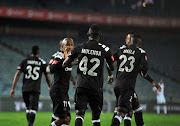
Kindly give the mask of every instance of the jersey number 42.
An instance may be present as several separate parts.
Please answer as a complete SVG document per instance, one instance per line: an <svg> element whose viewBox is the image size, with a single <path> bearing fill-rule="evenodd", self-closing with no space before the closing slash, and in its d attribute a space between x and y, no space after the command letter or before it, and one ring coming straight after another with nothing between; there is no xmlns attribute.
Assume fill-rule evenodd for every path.
<svg viewBox="0 0 180 126"><path fill-rule="evenodd" d="M86 56L84 56L80 62L79 65L80 72L81 70L85 76L87 73L88 75L93 76L97 76L97 73L95 71L98 67L100 64L100 60L98 58L94 58L90 59L89 63L90 61L90 63L94 63L95 61L95 64L92 68L88 70L87 65L88 65L88 57Z"/></svg>

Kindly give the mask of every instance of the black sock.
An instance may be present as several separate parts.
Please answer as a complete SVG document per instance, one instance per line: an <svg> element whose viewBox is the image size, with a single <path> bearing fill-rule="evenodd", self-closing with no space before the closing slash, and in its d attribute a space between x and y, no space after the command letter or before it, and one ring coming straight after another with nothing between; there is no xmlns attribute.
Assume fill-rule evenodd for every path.
<svg viewBox="0 0 180 126"><path fill-rule="evenodd" d="M143 126L144 124L142 113L142 111L139 111L134 113L135 117L135 121L137 126Z"/></svg>
<svg viewBox="0 0 180 126"><path fill-rule="evenodd" d="M33 112L30 112L29 117L29 121L28 126L33 126L34 121L35 119L35 115L37 115Z"/></svg>
<svg viewBox="0 0 180 126"><path fill-rule="evenodd" d="M92 126L101 126L100 122L96 122L92 124L94 125Z"/></svg>
<svg viewBox="0 0 180 126"><path fill-rule="evenodd" d="M117 114L117 111L114 111L113 119Z"/></svg>
<svg viewBox="0 0 180 126"><path fill-rule="evenodd" d="M83 120L80 118L76 118L75 122L75 126L83 126Z"/></svg>
<svg viewBox="0 0 180 126"><path fill-rule="evenodd" d="M116 118L113 118L113 120L111 126L119 126L121 122L119 122L121 121ZM121 116L120 118L122 118Z"/></svg>
<svg viewBox="0 0 180 126"><path fill-rule="evenodd" d="M27 112L26 110L26 116L28 123L29 121L29 115L30 115L28 110Z"/></svg>
<svg viewBox="0 0 180 126"><path fill-rule="evenodd" d="M131 121L126 119L124 119L124 126L131 126Z"/></svg>
<svg viewBox="0 0 180 126"><path fill-rule="evenodd" d="M55 121L56 119L52 117L51 122Z"/></svg>
<svg viewBox="0 0 180 126"><path fill-rule="evenodd" d="M113 122L114 118L117 114L117 112L115 110L114 113L111 123Z"/></svg>

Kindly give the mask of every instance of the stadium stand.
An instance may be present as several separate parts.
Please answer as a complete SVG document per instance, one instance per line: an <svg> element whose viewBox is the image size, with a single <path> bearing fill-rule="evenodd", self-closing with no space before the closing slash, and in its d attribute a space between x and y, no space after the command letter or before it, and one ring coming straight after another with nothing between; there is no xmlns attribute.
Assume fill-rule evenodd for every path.
<svg viewBox="0 0 180 126"><path fill-rule="evenodd" d="M26 56L22 54L29 54L30 48L33 44L39 45L41 54L39 56L47 62L48 62L52 54L56 52L59 48L58 43L62 38L58 37L38 36L7 34L0 34L1 41L0 45L1 55L0 59L1 63L0 70L1 68L0 75L0 96L9 96L9 94L11 87L14 75L16 71L16 68L19 64ZM158 40L146 40L142 46L146 50L148 57L148 61L151 67L155 68L156 70L150 69L149 73L157 82L161 78L163 78L165 85L165 91L167 99L172 96L174 100L178 100L180 93L177 91L180 90L180 81L174 81L171 76L178 79L178 74L180 70L179 60L177 57L180 52L179 50L180 44L174 40L172 45L171 41L166 41L166 42ZM138 95L140 99L147 99L152 100L155 98L151 91L152 87L150 83L143 79L142 77L138 76L136 90ZM113 87L107 84L107 77L108 76L104 75L104 86L103 90L105 99L115 99L113 89ZM46 83L44 77L42 79L41 92L41 96L49 96ZM20 81L19 81L16 88L16 96L21 96L22 81ZM70 84L70 91L69 89L70 98L74 98L73 97L75 89L74 91L72 84ZM76 45L87 40L82 39L76 39L74 40ZM76 77L76 66L75 66L72 73ZM117 48L120 43L114 43L112 46ZM6 42L6 46L2 45ZM107 73L106 69L104 73ZM22 75L20 79L22 80ZM115 42L118 40L114 40ZM115 77L115 71L114 74Z"/></svg>
<svg viewBox="0 0 180 126"><path fill-rule="evenodd" d="M38 9L56 11L80 12L104 14L123 15L149 16L159 16L178 17L180 16L178 12L179 8L177 8L176 4L180 1L176 1L169 3L168 0L164 0L164 2L163 2L159 0L152 0L154 4L150 5L147 4L146 8L142 7L142 3L140 3L144 0L134 0L136 1L128 0L105 0L107 1L101 0L87 0L89 1L81 0L30 0L32 1L24 0L1 0L0 6L4 6L22 8L27 8Z"/></svg>

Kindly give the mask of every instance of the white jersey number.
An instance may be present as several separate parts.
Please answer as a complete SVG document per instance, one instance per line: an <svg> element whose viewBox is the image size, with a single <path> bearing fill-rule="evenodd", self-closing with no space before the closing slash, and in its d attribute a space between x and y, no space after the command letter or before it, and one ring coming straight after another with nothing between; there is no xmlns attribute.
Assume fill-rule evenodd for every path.
<svg viewBox="0 0 180 126"><path fill-rule="evenodd" d="M128 59L126 56L127 55L122 55L118 58L121 60L123 59L124 60L120 63L119 70L119 71L124 72L124 70L127 72L132 72L133 68L134 70L134 66L135 58L132 56L131 55ZM126 67L128 66L123 67L127 61L127 60L130 61L130 68Z"/></svg>
<svg viewBox="0 0 180 126"><path fill-rule="evenodd" d="M84 72L82 73L86 75L87 74L91 76L97 76L97 73L93 71L97 70L96 69L100 64L100 60L97 58L93 58L90 60L90 64L91 63L95 62L95 65L88 71L86 70L88 70L87 66L88 62L88 60L87 56L84 56L81 61L80 60L79 67L80 71Z"/></svg>
<svg viewBox="0 0 180 126"><path fill-rule="evenodd" d="M28 79L32 78L32 80L37 80L39 77L39 73L38 72L40 69L40 67L37 67L37 66L33 68L31 67L33 66L29 65L25 68L29 71L27 72L29 73L25 74L25 78Z"/></svg>

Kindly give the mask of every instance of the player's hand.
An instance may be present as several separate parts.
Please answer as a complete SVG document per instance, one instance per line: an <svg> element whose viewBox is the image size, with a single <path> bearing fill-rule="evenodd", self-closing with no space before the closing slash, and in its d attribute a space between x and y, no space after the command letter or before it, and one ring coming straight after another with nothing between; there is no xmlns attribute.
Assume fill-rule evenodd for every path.
<svg viewBox="0 0 180 126"><path fill-rule="evenodd" d="M114 80L113 75L109 76L108 77L108 81L107 79L108 84L112 85L112 84Z"/></svg>
<svg viewBox="0 0 180 126"><path fill-rule="evenodd" d="M50 89L52 88L48 87L48 91L50 91Z"/></svg>
<svg viewBox="0 0 180 126"><path fill-rule="evenodd" d="M76 81L74 80L72 81L73 85L73 88L76 88Z"/></svg>
<svg viewBox="0 0 180 126"><path fill-rule="evenodd" d="M14 89L11 89L10 96L10 97L14 97L14 93L15 93Z"/></svg>
<svg viewBox="0 0 180 126"><path fill-rule="evenodd" d="M66 59L71 52L71 48L67 47L66 47L64 51L64 59Z"/></svg>
<svg viewBox="0 0 180 126"><path fill-rule="evenodd" d="M157 85L157 83L153 81L153 86L155 86L160 93L161 91L161 87L160 87L158 83Z"/></svg>

